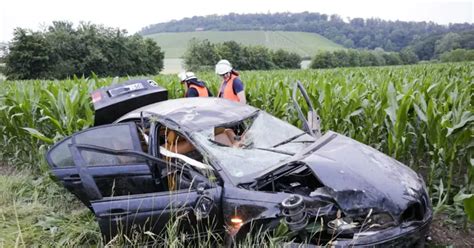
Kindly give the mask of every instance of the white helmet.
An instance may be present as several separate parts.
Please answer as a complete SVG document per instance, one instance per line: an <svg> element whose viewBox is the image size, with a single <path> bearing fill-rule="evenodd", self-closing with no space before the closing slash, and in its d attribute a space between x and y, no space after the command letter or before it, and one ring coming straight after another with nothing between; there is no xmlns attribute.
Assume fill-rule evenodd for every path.
<svg viewBox="0 0 474 248"><path fill-rule="evenodd" d="M178 76L181 82L187 81L191 79L195 79L197 78L193 72L182 72L178 74Z"/></svg>
<svg viewBox="0 0 474 248"><path fill-rule="evenodd" d="M229 61L224 59L222 60L221 60L216 64L215 69L216 74L221 75L225 74L231 71L232 69L232 67Z"/></svg>

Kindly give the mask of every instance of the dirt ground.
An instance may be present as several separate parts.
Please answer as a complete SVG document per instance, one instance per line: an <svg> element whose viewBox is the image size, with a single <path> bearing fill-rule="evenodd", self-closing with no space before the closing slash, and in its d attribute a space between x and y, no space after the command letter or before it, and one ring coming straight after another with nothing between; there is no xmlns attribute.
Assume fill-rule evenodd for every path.
<svg viewBox="0 0 474 248"><path fill-rule="evenodd" d="M431 225L430 230L430 236L432 240L426 243L429 247L442 247L446 246L461 247L474 247L474 224L472 223L468 224L467 231L463 230L462 224L457 224L453 221L451 221L448 215L444 214L438 214L434 219Z"/></svg>
<svg viewBox="0 0 474 248"><path fill-rule="evenodd" d="M2 161L0 161L0 175L11 175L15 170L12 166L8 166L7 164Z"/></svg>

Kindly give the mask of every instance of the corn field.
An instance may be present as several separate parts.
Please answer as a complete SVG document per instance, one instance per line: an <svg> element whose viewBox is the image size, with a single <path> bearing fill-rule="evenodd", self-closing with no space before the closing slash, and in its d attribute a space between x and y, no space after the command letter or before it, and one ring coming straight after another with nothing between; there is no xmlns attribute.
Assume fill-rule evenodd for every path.
<svg viewBox="0 0 474 248"><path fill-rule="evenodd" d="M424 177L435 207L451 204L456 195L474 193L474 162L472 155L474 145L473 132L474 117L472 104L473 100L474 63L459 63L371 68L353 68L322 70L245 71L240 76L245 85L248 103L300 127L300 123L291 103L292 83L298 80L304 84L321 118L323 131L334 130L376 148L408 165ZM89 94L94 89L128 79L99 78L94 75L90 78L77 78L61 81L0 81L0 128L1 132L0 159L21 168L33 169L39 172L47 172L43 157L47 147L63 137L92 126L94 113ZM184 91L175 75L159 75L149 77L169 90L169 98L183 97ZM207 82L214 95L219 87L219 77L210 72L198 74L199 78Z"/></svg>

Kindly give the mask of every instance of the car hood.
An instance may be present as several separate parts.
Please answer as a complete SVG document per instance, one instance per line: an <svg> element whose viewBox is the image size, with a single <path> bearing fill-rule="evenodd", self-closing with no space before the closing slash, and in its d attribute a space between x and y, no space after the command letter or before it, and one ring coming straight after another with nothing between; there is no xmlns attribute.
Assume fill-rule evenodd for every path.
<svg viewBox="0 0 474 248"><path fill-rule="evenodd" d="M347 214L366 213L368 208L377 211L385 211L397 216L412 202L418 202L421 196L425 192L422 179L411 169L392 158L370 147L338 133L329 131L303 153L304 158L299 160L308 165L325 187L317 189L313 194L325 194L334 199L341 209Z"/></svg>

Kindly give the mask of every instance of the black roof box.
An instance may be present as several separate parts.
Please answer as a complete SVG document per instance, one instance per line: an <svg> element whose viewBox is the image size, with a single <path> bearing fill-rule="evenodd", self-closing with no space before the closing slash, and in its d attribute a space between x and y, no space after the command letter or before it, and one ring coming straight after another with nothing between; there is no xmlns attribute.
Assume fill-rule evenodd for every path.
<svg viewBox="0 0 474 248"><path fill-rule="evenodd" d="M91 95L95 111L95 117L94 126L112 123L123 115L131 111L146 105L166 100L168 99L168 93L166 89L160 86L152 80L142 79L137 80L131 80L121 83L101 88L92 92Z"/></svg>

